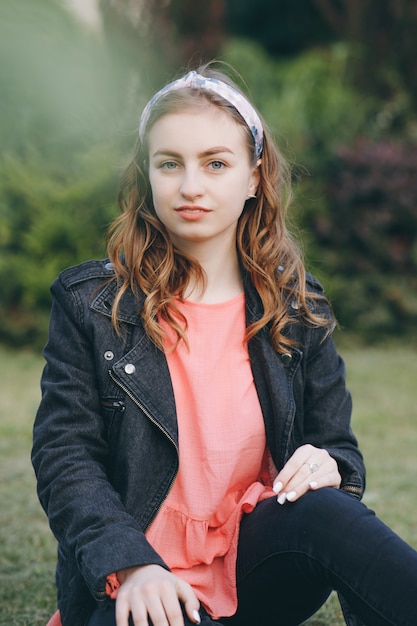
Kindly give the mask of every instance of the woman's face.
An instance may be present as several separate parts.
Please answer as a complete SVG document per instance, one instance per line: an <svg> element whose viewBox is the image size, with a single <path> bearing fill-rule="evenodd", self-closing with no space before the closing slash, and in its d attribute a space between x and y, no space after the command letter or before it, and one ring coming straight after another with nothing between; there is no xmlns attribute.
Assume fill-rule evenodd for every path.
<svg viewBox="0 0 417 626"><path fill-rule="evenodd" d="M149 131L149 175L155 212L167 229L175 245L180 249L195 253L202 244L214 244L218 252L218 246L235 247L236 227L248 195L255 193L259 180L259 168L252 165L246 140L244 128L226 113L213 105L202 108L192 108L160 118Z"/></svg>

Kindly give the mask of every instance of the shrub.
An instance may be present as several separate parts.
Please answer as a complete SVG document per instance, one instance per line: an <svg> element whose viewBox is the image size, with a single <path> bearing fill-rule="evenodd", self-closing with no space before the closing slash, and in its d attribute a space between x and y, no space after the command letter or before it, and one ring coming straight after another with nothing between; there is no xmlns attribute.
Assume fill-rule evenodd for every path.
<svg viewBox="0 0 417 626"><path fill-rule="evenodd" d="M339 148L328 167L324 182L325 197L323 210L310 209L304 213L303 224L310 232L310 244L314 251L313 256L320 259L321 269L329 278L332 298L341 323L371 340L384 335L402 335L414 332L417 321L417 146L396 140L373 141L362 138L352 145Z"/></svg>
<svg viewBox="0 0 417 626"><path fill-rule="evenodd" d="M12 345L42 345L45 339L50 305L49 286L58 273L66 267L90 258L104 256L106 227L115 213L114 199L117 180L115 165L118 160L113 150L103 150L96 147L88 152L79 154L72 168L63 168L59 163L47 165L35 157L30 162L11 157L4 158L0 165L0 281L2 285L0 304L0 313L3 321L0 329L0 341Z"/></svg>
<svg viewBox="0 0 417 626"><path fill-rule="evenodd" d="M273 59L257 44L243 40L231 40L225 49L223 57L243 74L254 100L274 134L279 145L291 162L298 163L304 167L316 169L317 163L321 164L331 150L341 143L348 143L363 129L367 127L370 103L354 90L349 82L348 70L350 50L345 44L338 44L326 49L313 49L289 59Z"/></svg>

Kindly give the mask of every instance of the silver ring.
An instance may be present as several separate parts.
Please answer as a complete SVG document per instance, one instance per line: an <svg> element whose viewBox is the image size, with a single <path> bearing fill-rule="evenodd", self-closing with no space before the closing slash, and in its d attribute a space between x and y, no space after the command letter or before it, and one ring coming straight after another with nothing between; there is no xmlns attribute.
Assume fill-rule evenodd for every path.
<svg viewBox="0 0 417 626"><path fill-rule="evenodd" d="M315 472L319 469L319 465L317 463L313 462L308 462L304 463L307 464L309 466L310 470L313 474Z"/></svg>

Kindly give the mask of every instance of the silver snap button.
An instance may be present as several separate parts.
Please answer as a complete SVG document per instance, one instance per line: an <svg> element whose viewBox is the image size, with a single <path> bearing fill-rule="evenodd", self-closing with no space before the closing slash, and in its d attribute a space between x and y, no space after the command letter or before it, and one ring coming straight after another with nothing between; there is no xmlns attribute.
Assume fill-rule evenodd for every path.
<svg viewBox="0 0 417 626"><path fill-rule="evenodd" d="M298 301L296 300L292 300L291 305L291 306L294 310L298 310L299 306Z"/></svg>
<svg viewBox="0 0 417 626"><path fill-rule="evenodd" d="M113 270L114 268L114 267L113 263L109 262L107 262L104 267L105 267L106 270Z"/></svg>
<svg viewBox="0 0 417 626"><path fill-rule="evenodd" d="M104 354L104 358L108 361L110 361L114 359L114 353L111 351L106 351Z"/></svg>
<svg viewBox="0 0 417 626"><path fill-rule="evenodd" d="M124 369L126 373L126 374L131 375L135 373L136 369L136 368L133 364L129 363L127 363Z"/></svg>
<svg viewBox="0 0 417 626"><path fill-rule="evenodd" d="M290 353L285 353L281 355L281 357L282 363L286 366L290 364L292 360L292 354Z"/></svg>

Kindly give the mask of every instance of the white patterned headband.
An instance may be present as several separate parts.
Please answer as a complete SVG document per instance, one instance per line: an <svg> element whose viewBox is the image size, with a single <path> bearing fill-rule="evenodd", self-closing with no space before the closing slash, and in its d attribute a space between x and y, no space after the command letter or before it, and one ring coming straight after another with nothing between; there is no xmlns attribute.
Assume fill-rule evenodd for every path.
<svg viewBox="0 0 417 626"><path fill-rule="evenodd" d="M168 84L155 94L145 107L141 116L139 128L139 136L142 142L152 109L157 102L169 92L182 89L191 88L200 88L204 91L212 92L220 96L231 104L239 113L249 128L253 137L255 145L255 152L258 159L261 155L263 146L263 129L261 121L258 115L253 107L243 94L219 79L205 77L199 74L195 71L191 71L183 77Z"/></svg>

